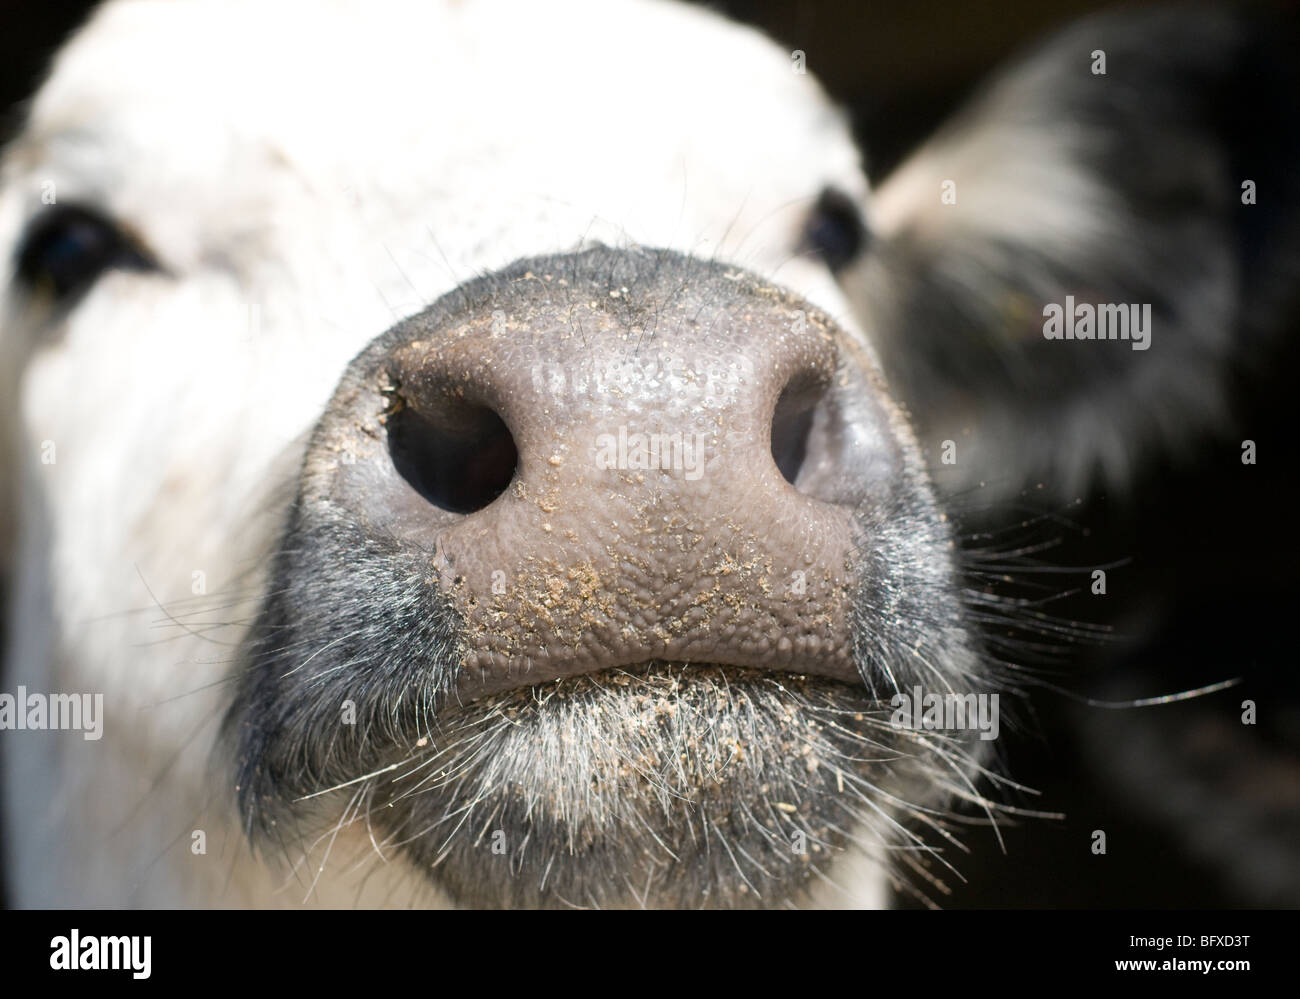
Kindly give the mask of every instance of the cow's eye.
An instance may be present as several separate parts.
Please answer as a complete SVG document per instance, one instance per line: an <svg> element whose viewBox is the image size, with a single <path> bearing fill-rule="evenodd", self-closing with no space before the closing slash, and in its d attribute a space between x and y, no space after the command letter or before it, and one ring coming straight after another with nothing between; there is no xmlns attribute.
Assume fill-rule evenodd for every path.
<svg viewBox="0 0 1300 999"><path fill-rule="evenodd" d="M865 249L869 240L869 234L858 207L850 197L837 189L828 187L821 192L804 225L804 241L807 249L823 260L832 271L838 271L856 259Z"/></svg>
<svg viewBox="0 0 1300 999"><path fill-rule="evenodd" d="M16 259L16 275L31 291L50 295L57 304L68 304L86 292L105 271L116 268L133 269L154 269L156 265L112 220L95 210L80 205L57 205L44 210L31 221L21 242Z"/></svg>

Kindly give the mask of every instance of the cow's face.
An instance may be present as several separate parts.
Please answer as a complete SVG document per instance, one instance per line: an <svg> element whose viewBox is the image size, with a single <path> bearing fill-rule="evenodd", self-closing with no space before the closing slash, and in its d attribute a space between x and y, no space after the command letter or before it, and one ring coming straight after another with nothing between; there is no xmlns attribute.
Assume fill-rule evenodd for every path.
<svg viewBox="0 0 1300 999"><path fill-rule="evenodd" d="M16 849L33 862L15 875L20 900L250 902L436 899L489 904L775 904L806 897L823 874L852 900L878 901L879 884L840 854L878 860L908 815L967 785L979 743L967 733L919 736L888 724L895 690L968 691L979 672L954 593L948 543L912 442L833 277L865 238L866 184L844 122L787 51L701 12L640 3L333 5L121 2L105 8L63 53L4 165L0 244L17 266L4 295L17 550L10 676L34 689L104 692L103 741L34 736L6 756ZM252 833L261 862L230 838L218 862L193 844L239 826ZM290 869L303 883L275 895Z"/></svg>

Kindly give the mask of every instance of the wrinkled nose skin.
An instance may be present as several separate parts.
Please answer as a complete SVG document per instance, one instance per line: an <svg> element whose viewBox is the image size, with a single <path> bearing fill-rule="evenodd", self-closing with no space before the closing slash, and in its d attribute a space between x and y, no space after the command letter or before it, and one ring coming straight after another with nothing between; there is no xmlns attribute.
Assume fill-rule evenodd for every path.
<svg viewBox="0 0 1300 999"><path fill-rule="evenodd" d="M854 656L856 509L901 479L904 457L868 368L827 316L744 272L674 254L599 249L533 260L468 286L386 333L354 362L311 443L301 502L336 522L423 554L422 580L456 618L446 685L462 701L498 690L658 660L790 671L861 683Z"/></svg>

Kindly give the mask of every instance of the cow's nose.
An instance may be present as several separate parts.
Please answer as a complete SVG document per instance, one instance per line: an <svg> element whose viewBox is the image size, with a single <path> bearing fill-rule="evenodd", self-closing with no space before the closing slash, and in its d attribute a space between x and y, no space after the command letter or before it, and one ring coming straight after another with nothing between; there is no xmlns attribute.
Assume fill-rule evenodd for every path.
<svg viewBox="0 0 1300 999"><path fill-rule="evenodd" d="M805 303L742 272L682 256L602 250L536 261L478 282L390 331L359 358L319 430L315 454L330 456L310 472L330 502L361 525L427 553L427 580L451 603L462 622L460 695L660 660L788 670L856 680L850 632L858 578L854 509L888 487L903 461L865 369L846 354L849 342L830 320Z"/></svg>

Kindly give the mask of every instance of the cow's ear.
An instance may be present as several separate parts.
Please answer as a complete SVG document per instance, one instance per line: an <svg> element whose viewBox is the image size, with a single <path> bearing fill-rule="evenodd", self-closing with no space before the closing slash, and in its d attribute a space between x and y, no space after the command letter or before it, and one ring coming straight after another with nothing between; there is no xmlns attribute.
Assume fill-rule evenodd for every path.
<svg viewBox="0 0 1300 999"><path fill-rule="evenodd" d="M945 473L953 487L988 482L1012 492L1042 479L1065 495L1082 489L1100 471L1113 483L1127 481L1140 458L1226 416L1225 389L1232 366L1262 359L1296 301L1300 223L1300 125L1294 24L1254 24L1239 15L1188 9L1103 16L1078 23L1008 68L880 185L871 215L872 251L841 277L928 446L937 453L941 440L966 441L965 454ZM1093 336L1099 332L1099 305L1138 307L1106 312L1109 333L1131 320L1127 341L1054 339L1056 333L1084 332L1085 304L1093 308Z"/></svg>

